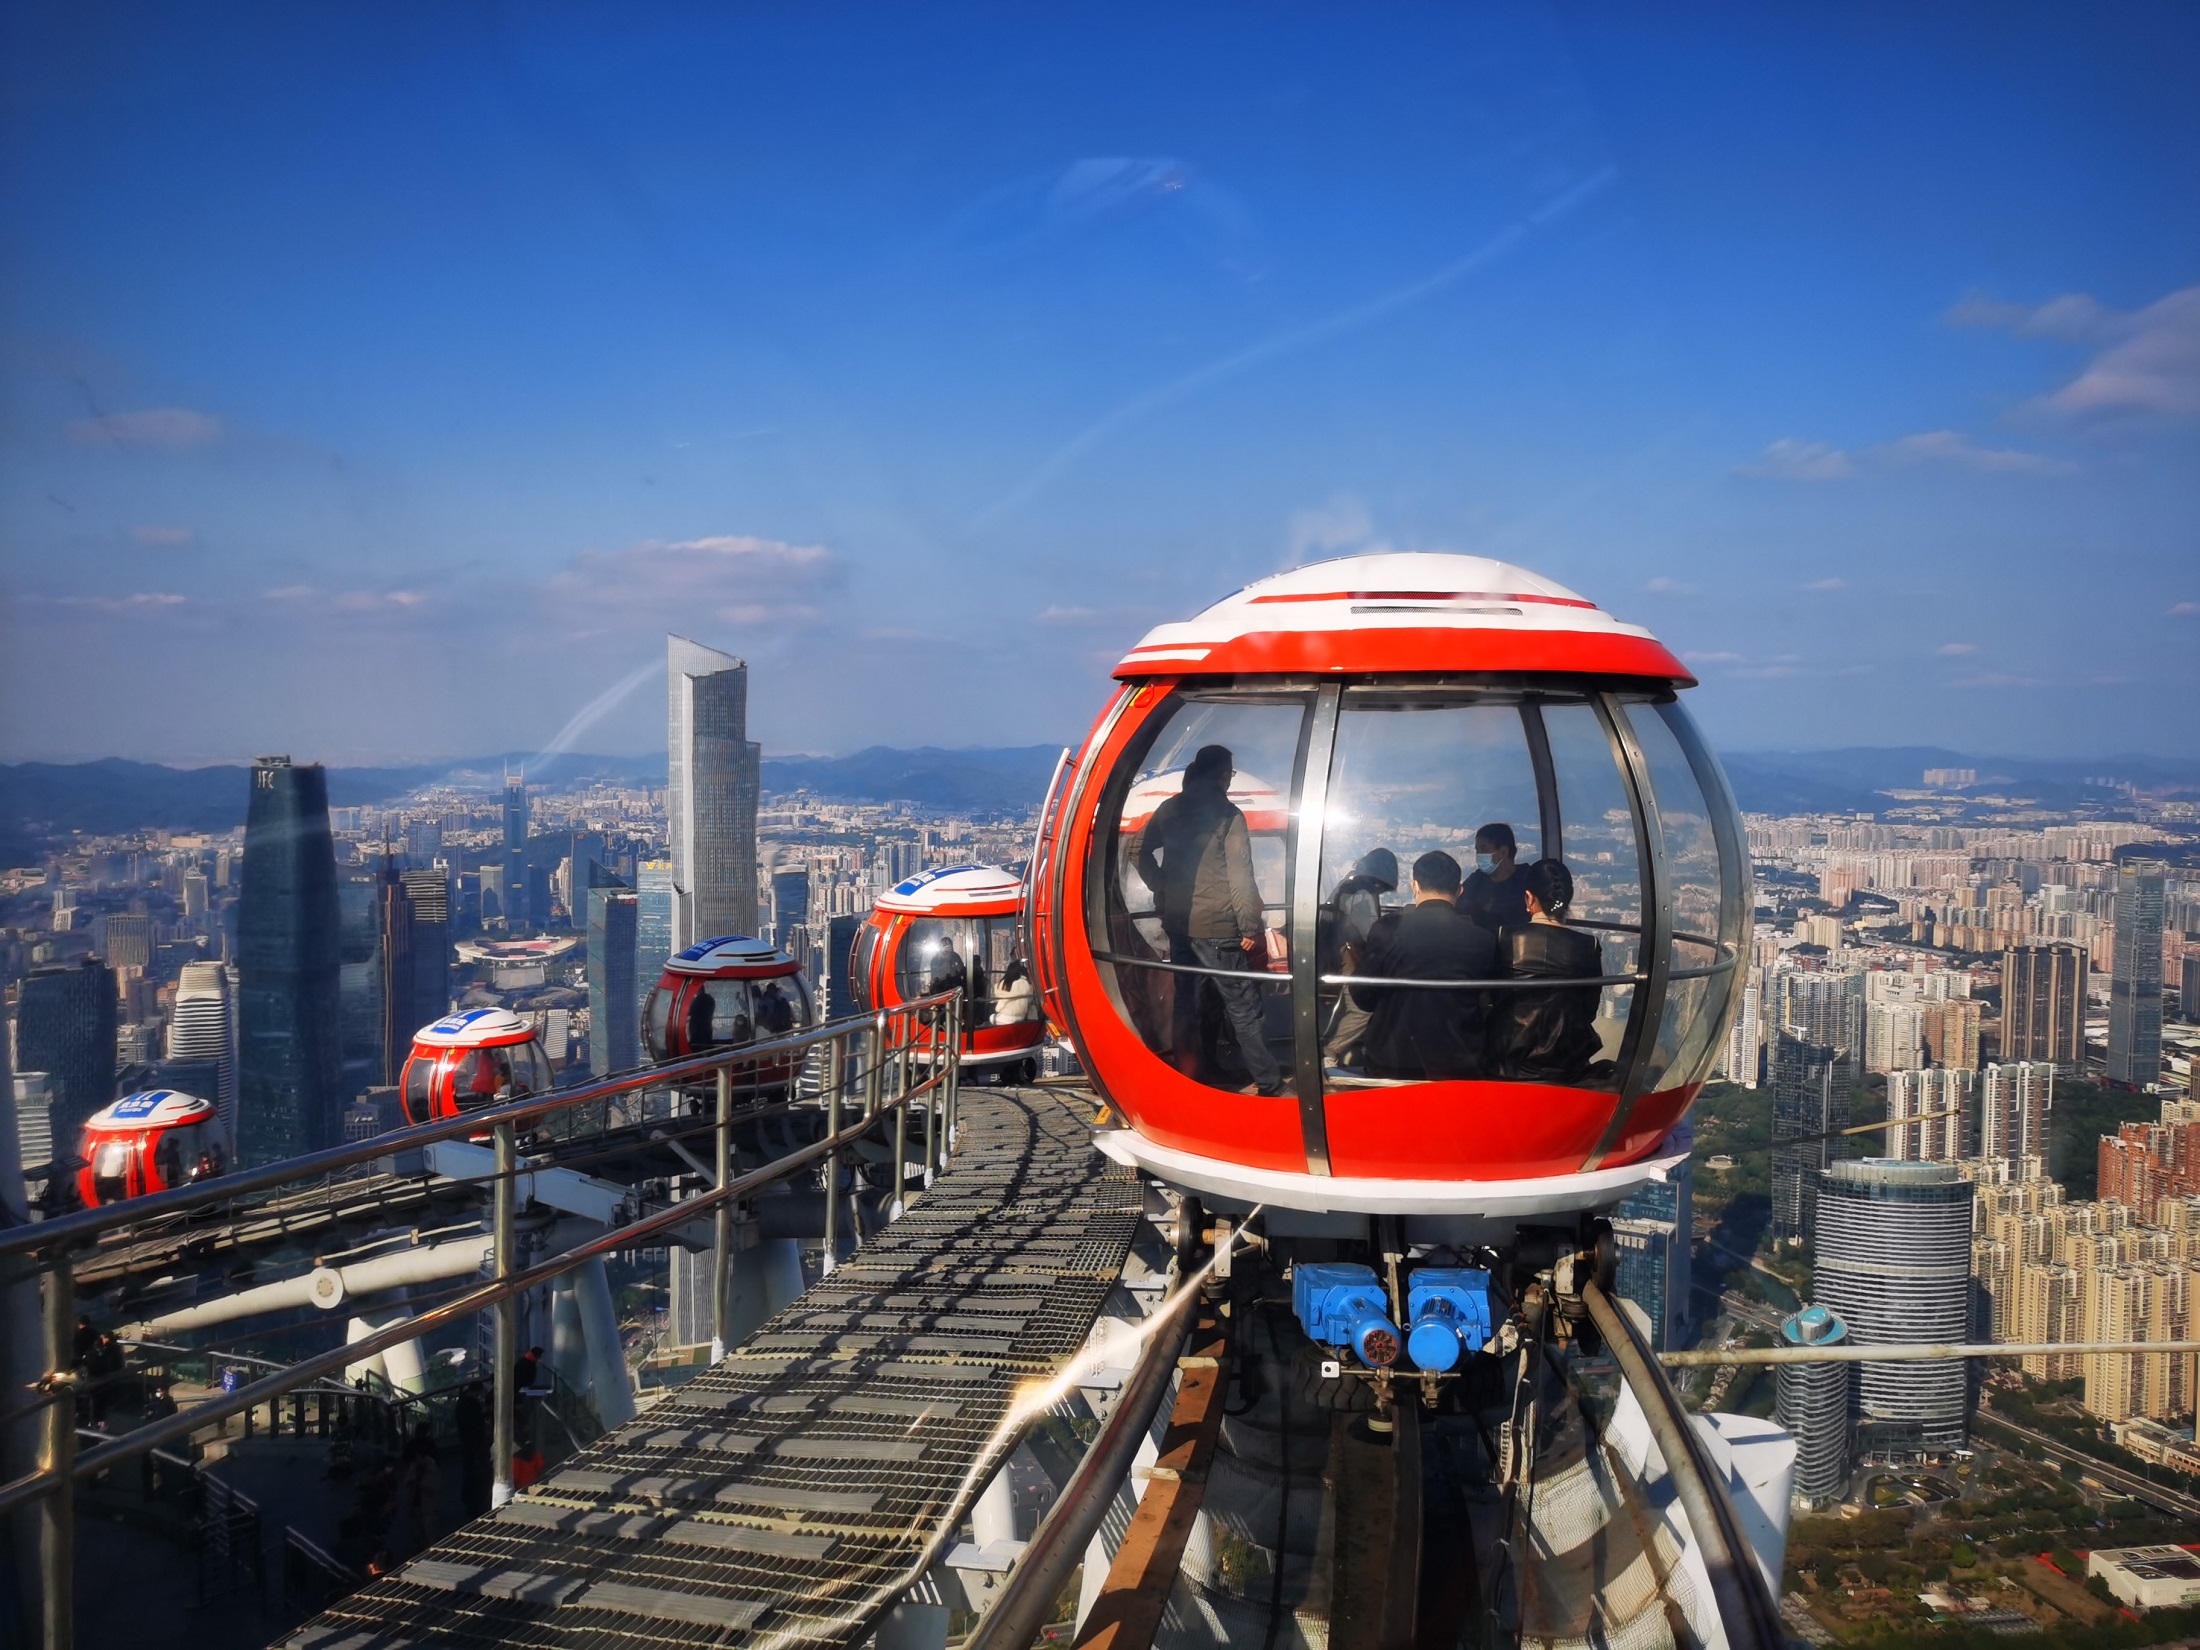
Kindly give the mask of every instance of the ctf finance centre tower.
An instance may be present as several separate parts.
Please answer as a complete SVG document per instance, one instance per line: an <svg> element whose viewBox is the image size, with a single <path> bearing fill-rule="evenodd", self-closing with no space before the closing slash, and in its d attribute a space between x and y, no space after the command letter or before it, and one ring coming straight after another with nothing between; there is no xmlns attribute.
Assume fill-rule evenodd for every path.
<svg viewBox="0 0 2200 1650"><path fill-rule="evenodd" d="M672 871L671 948L675 953L702 939L757 932L757 816L760 779L760 747L746 738L747 671L745 662L678 636L668 636L668 838Z"/></svg>

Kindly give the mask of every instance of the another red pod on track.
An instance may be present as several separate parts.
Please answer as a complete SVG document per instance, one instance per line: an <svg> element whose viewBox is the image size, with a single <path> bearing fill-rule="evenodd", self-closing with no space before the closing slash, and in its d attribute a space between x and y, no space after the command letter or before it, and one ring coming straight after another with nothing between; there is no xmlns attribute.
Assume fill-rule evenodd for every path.
<svg viewBox="0 0 2200 1650"><path fill-rule="evenodd" d="M85 1207L100 1207L224 1174L228 1165L226 1134L213 1104L196 1096L166 1089L138 1092L112 1102L85 1121L80 1148L83 1165L77 1176L78 1194Z"/></svg>
<svg viewBox="0 0 2200 1650"><path fill-rule="evenodd" d="M1045 1006L1127 1128L1103 1137L1110 1152L1195 1191L1291 1208L1531 1216L1615 1203L1674 1158L1670 1137L1721 1050L1738 999L1751 904L1744 832L1726 780L1676 697L1694 681L1661 643L1547 579L1487 558L1417 553L1346 557L1263 580L1141 641L1114 671L1122 685L1049 794L1026 900ZM1467 885L1452 909L1488 933L1494 965L1437 966L1416 944L1437 918L1413 910L1412 869L1426 855L1448 855ZM1532 933L1519 890L1539 859L1558 860L1573 884L1560 935ZM1515 844L1478 871L1477 842L1495 835ZM1197 797L1163 817L1191 771Z"/></svg>
<svg viewBox="0 0 2200 1650"><path fill-rule="evenodd" d="M853 943L849 966L857 1000L872 1012L896 1007L949 988L962 991L960 1065L1027 1079L1037 1075L1038 1051L1046 1036L1037 994L1021 944L1022 881L1010 872L996 867L963 865L927 871L906 880L881 897ZM938 1034L921 1026L914 1033L918 1046L930 1046Z"/></svg>
<svg viewBox="0 0 2200 1650"><path fill-rule="evenodd" d="M643 1035L651 1059L661 1063L714 1049L772 1040L814 1024L814 1006L810 988L798 962L763 940L737 934L703 940L668 958L643 1007ZM783 1053L732 1067L737 1089L782 1089L794 1079L802 1057Z"/></svg>
<svg viewBox="0 0 2200 1650"><path fill-rule="evenodd" d="M417 1124L486 1109L530 1094L547 1093L554 1088L554 1073L535 1024L502 1007L454 1012L418 1030L400 1079L400 1101L408 1122Z"/></svg>

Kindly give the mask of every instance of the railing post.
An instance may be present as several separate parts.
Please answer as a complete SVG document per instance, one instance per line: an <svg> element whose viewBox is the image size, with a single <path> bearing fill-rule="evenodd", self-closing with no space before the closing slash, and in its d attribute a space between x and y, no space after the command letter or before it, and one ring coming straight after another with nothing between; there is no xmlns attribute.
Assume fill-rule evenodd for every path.
<svg viewBox="0 0 2200 1650"><path fill-rule="evenodd" d="M947 1046L950 1052L950 1059L945 1076L947 1129L942 1145L941 1170L946 1170L948 1154L953 1150L959 1126L959 1047L961 1011L961 998L959 994L946 1005Z"/></svg>
<svg viewBox="0 0 2200 1650"><path fill-rule="evenodd" d="M888 1221L898 1220L903 1213L906 1179L906 1151L908 1128L908 1101L906 1090L895 1110L892 1155L892 1192L887 1214Z"/></svg>
<svg viewBox="0 0 2200 1650"><path fill-rule="evenodd" d="M838 1178L839 1160L837 1150L829 1150L822 1160L824 1197L824 1229L821 1275L828 1275L836 1268L838 1233ZM828 1091L826 1099L826 1136L829 1140L838 1134L840 1126L840 1086L836 1083Z"/></svg>
<svg viewBox="0 0 2200 1650"><path fill-rule="evenodd" d="M74 1310L73 1273L66 1249L50 1254L43 1302L47 1361L45 1429L38 1465L51 1482L41 1502L39 1550L42 1599L42 1633L44 1650L71 1650L73 1643L74 1485L77 1373L74 1367Z"/></svg>
<svg viewBox="0 0 2200 1650"><path fill-rule="evenodd" d="M513 1497L512 1471L515 1440L517 1333L515 1300L508 1295L495 1303L492 1442L493 1460L492 1506L502 1506ZM515 1219L516 1155L512 1124L506 1121L494 1127L493 1271L500 1283L514 1271L513 1228Z"/></svg>
<svg viewBox="0 0 2200 1650"><path fill-rule="evenodd" d="M724 1357L727 1345L727 1311L731 1280L733 1229L733 1211L730 1201L720 1201L714 1210L711 1325L714 1363ZM732 1075L730 1069L722 1067L716 1074L716 1134L715 1171L717 1187L725 1187L732 1178L731 1116L732 1112Z"/></svg>

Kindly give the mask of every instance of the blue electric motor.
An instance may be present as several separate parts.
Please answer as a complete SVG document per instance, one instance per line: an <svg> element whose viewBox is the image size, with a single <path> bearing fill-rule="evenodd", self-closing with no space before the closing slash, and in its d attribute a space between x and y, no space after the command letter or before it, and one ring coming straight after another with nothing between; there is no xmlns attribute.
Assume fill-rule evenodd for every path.
<svg viewBox="0 0 2200 1650"><path fill-rule="evenodd" d="M1374 1272L1365 1265L1346 1263L1298 1263L1293 1271L1293 1306L1309 1339L1327 1345L1348 1347L1371 1367L1387 1367L1397 1360L1403 1336L1388 1318L1384 1292Z"/></svg>
<svg viewBox="0 0 2200 1650"><path fill-rule="evenodd" d="M1412 1325L1407 1344L1412 1361L1419 1369L1440 1372L1451 1370L1465 1353L1478 1351L1489 1341L1492 1331L1488 1272L1476 1269L1421 1268L1407 1279L1408 1315Z"/></svg>

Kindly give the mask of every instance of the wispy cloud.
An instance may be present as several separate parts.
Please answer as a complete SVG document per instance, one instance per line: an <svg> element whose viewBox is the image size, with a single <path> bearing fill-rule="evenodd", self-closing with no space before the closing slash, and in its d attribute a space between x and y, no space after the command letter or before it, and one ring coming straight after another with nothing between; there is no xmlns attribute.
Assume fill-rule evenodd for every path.
<svg viewBox="0 0 2200 1650"><path fill-rule="evenodd" d="M208 445L220 439L225 427L217 416L184 407L167 407L112 414L103 414L74 421L67 426L67 437L74 445L145 449L180 450Z"/></svg>
<svg viewBox="0 0 2200 1650"><path fill-rule="evenodd" d="M1945 429L1908 435L1853 452L1829 443L1782 439L1771 443L1757 458L1734 472L1749 479L1813 483L1853 480L1871 471L1934 465L1984 472L2060 475L2072 473L2077 466L2045 455L2013 449L1984 447L1960 431Z"/></svg>
<svg viewBox="0 0 2200 1650"><path fill-rule="evenodd" d="M1988 472L2025 472L2037 474L2067 474L2077 468L2070 463L2039 454L2017 450L1983 447L1961 432L1946 429L1903 436L1876 451L1895 464L1939 463Z"/></svg>
<svg viewBox="0 0 2200 1650"><path fill-rule="evenodd" d="M191 546L197 542L197 534L190 527L168 524L144 524L130 528L128 536L132 542L141 546L156 548L178 548Z"/></svg>
<svg viewBox="0 0 2200 1650"><path fill-rule="evenodd" d="M56 596L27 595L18 599L26 602L113 614L167 610L186 604L189 598L178 593L149 591L113 596L80 594Z"/></svg>
<svg viewBox="0 0 2200 1650"><path fill-rule="evenodd" d="M1835 592L1847 589L1847 581L1839 577L1824 577L1807 583L1802 586L1804 590L1812 592Z"/></svg>
<svg viewBox="0 0 2200 1650"><path fill-rule="evenodd" d="M1975 654L1979 651L1977 645L1965 642L1948 642L1936 649L1937 656L1947 658L1967 657Z"/></svg>
<svg viewBox="0 0 2200 1650"><path fill-rule="evenodd" d="M1512 252L1539 231L1563 219L1617 178L1616 168L1605 167L1567 189L1526 218L1503 229L1469 254L1422 278L1314 322L1281 332L1220 358L1119 405L1059 447L1023 481L977 514L978 523L990 522L1027 502L1085 455L1115 433L1175 403L1270 360L1352 332L1438 294Z"/></svg>
<svg viewBox="0 0 2200 1650"><path fill-rule="evenodd" d="M1736 473L1747 478L1793 482L1827 482L1850 480L1858 472L1852 458L1840 448L1824 443L1783 438L1772 442L1753 462L1738 467Z"/></svg>
<svg viewBox="0 0 2200 1650"><path fill-rule="evenodd" d="M2136 311L2118 311L2085 294L2066 294L2035 306L2013 304L1978 294L1951 309L1946 319L1953 325L2003 328L2021 336L2044 337L2091 347L2096 351L2076 378L2030 405L2073 417L2100 414L2200 416L2200 284L2177 290Z"/></svg>
<svg viewBox="0 0 2200 1650"><path fill-rule="evenodd" d="M661 630L677 619L693 624L699 617L736 630L813 622L821 614L817 598L839 575L839 560L829 548L745 535L716 535L680 541L649 540L617 551L588 551L547 581L544 592L554 616L570 635L585 635L636 627Z"/></svg>
<svg viewBox="0 0 2200 1650"><path fill-rule="evenodd" d="M1643 588L1647 593L1675 596L1692 596L1700 594L1700 586L1665 576L1657 576L1647 581Z"/></svg>
<svg viewBox="0 0 2200 1650"><path fill-rule="evenodd" d="M2191 618L2200 617L2200 602L2183 601L2174 604L2166 610L2166 616L2177 618Z"/></svg>

